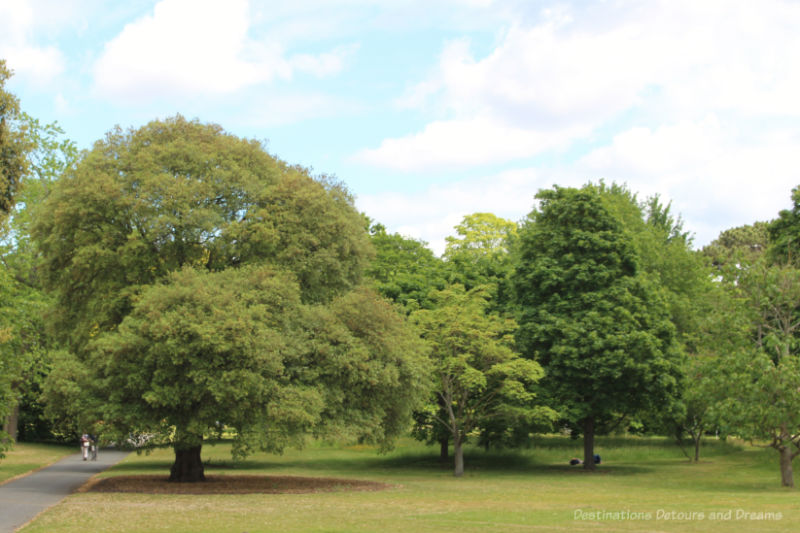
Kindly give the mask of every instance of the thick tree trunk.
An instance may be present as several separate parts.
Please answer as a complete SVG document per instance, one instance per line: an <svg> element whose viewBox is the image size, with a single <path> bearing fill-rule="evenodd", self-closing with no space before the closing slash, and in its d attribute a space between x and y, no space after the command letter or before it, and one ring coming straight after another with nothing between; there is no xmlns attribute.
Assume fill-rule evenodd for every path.
<svg viewBox="0 0 800 533"><path fill-rule="evenodd" d="M464 471L464 463L463 450L462 439L460 435L454 438L454 472L454 476L459 477L463 475Z"/></svg>
<svg viewBox="0 0 800 533"><path fill-rule="evenodd" d="M201 444L193 447L182 449L175 448L175 461L171 468L169 481L174 482L194 482L205 481L204 470L203 464L201 460Z"/></svg>
<svg viewBox="0 0 800 533"><path fill-rule="evenodd" d="M445 436L439 440L440 448L440 456L439 461L446 464L449 460L449 449L448 451L449 443L449 438Z"/></svg>
<svg viewBox="0 0 800 533"><path fill-rule="evenodd" d="M794 487L792 464L792 448L787 446L778 449L780 456L780 461L782 485L788 487Z"/></svg>
<svg viewBox="0 0 800 533"><path fill-rule="evenodd" d="M595 425L594 417L589 416L583 420L584 446L584 456L583 469L593 471L596 467L594 459L594 447Z"/></svg>
<svg viewBox="0 0 800 533"><path fill-rule="evenodd" d="M3 430L10 438L12 442L16 442L18 435L19 408L19 404L17 402L13 407L8 417L4 422L3 426Z"/></svg>

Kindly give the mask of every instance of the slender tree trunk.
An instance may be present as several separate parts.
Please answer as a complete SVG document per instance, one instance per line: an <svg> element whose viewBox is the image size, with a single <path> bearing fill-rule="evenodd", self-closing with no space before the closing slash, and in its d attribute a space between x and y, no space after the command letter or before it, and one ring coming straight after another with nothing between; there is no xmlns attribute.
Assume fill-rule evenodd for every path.
<svg viewBox="0 0 800 533"><path fill-rule="evenodd" d="M594 459L594 447L595 425L594 417L590 416L583 420L584 445L584 458L583 469L593 471L596 467Z"/></svg>
<svg viewBox="0 0 800 533"><path fill-rule="evenodd" d="M194 482L205 481L204 470L203 464L201 460L201 444L193 447L178 449L177 446L174 450L175 454L175 461L171 468L169 481L174 482Z"/></svg>
<svg viewBox="0 0 800 533"><path fill-rule="evenodd" d="M780 455L780 462L782 485L788 487L794 487L792 464L792 450L789 446L778 448Z"/></svg>
<svg viewBox="0 0 800 533"><path fill-rule="evenodd" d="M3 430L9 437L12 442L16 442L18 435L19 407L19 403L15 403L10 413L7 418L4 422L3 426Z"/></svg>
<svg viewBox="0 0 800 533"><path fill-rule="evenodd" d="M454 446L454 476L459 477L463 475L464 471L464 465L463 448L462 437L460 434L456 436L455 435L453 444Z"/></svg>
<svg viewBox="0 0 800 533"><path fill-rule="evenodd" d="M694 457L694 461L695 463L699 462L699 457L701 440L702 436L702 431L698 431L697 433L693 433L692 436L694 443L695 452Z"/></svg>
<svg viewBox="0 0 800 533"><path fill-rule="evenodd" d="M446 464L449 460L449 449L448 451L449 443L449 438L446 436L439 438L440 450L440 456L439 461Z"/></svg>

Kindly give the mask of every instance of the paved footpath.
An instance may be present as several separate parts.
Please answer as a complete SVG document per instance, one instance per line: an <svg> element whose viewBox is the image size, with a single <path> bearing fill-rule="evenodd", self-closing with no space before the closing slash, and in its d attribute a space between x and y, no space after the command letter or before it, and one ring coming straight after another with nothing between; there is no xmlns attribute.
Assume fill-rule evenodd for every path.
<svg viewBox="0 0 800 533"><path fill-rule="evenodd" d="M0 486L0 533L10 533L28 522L45 509L57 503L83 484L92 476L106 469L126 457L130 452L110 450L100 450L97 461L83 461L80 453L69 456L50 466Z"/></svg>

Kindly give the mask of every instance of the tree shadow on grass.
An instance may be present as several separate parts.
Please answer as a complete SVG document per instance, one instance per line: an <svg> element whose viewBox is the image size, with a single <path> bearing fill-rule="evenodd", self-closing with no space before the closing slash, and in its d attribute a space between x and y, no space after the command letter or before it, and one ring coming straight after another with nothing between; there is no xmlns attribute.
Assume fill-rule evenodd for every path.
<svg viewBox="0 0 800 533"><path fill-rule="evenodd" d="M493 475L612 475L616 476L642 474L670 465L684 464L674 440L667 438L602 436L597 438L596 447L605 460L594 472L588 472L580 466L569 466L569 458L582 456L581 439L571 439L560 436L536 436L530 442L530 446L524 449L486 450L473 446L465 449L465 467L467 473L487 472ZM258 454L242 461L237 461L211 453L204 460L207 472L226 471L233 473L287 473L296 469L299 475L307 475L310 471L325 475L387 474L401 472L411 475L453 474L453 458L445 463L440 462L436 447L406 451L395 451L381 456L372 446L353 446L344 448L332 445L322 445L292 452L289 457ZM151 458L142 461L124 462L114 467L115 473L168 473L173 460ZM706 450L715 452L704 456L710 458L743 451L741 444L721 441L709 441ZM207 441L207 445L223 443L227 441Z"/></svg>
<svg viewBox="0 0 800 533"><path fill-rule="evenodd" d="M384 455L370 455L360 454L348 457L312 457L289 459L277 457L273 460L260 457L238 461L216 458L206 459L204 463L206 472L229 471L240 473L260 473L267 474L297 470L300 475L308 475L309 471L317 472L321 475L338 475L357 476L361 474L394 474L401 472L412 475L452 475L453 469L452 457L444 464L435 453L417 452L407 452ZM613 464L602 464L592 473L579 466L570 466L566 458L563 464L537 462L534 457L515 451L485 451L474 449L465 453L465 469L468 474L489 473L494 476L545 475L634 475L652 471L647 465ZM162 474L170 471L171 461L148 460L121 463L112 468L115 474Z"/></svg>

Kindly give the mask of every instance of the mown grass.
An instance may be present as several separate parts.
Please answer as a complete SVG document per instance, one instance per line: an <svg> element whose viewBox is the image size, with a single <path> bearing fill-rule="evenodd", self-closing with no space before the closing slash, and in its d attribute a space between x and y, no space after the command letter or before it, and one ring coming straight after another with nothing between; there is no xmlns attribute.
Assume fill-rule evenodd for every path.
<svg viewBox="0 0 800 533"><path fill-rule="evenodd" d="M4 458L0 460L0 483L35 470L52 463L66 456L79 451L75 446L29 443L15 443L12 449L6 452Z"/></svg>
<svg viewBox="0 0 800 533"><path fill-rule="evenodd" d="M208 474L251 474L337 477L379 481L393 485L385 491L265 495L216 495L210 496L76 493L41 515L23 532L119 531L222 532L320 532L411 531L415 533L452 531L789 531L800 527L800 491L781 488L776 452L710 440L703 448L700 464L691 464L674 444L662 438L600 438L596 447L604 462L595 474L566 464L571 457L581 455L581 442L559 437L540 437L529 450L493 453L469 447L464 478L453 478L450 466L438 464L437 450L403 440L394 452L381 456L371 447L313 444L301 451L291 450L282 456L258 455L242 463L231 462L228 443L203 447ZM147 474L167 475L172 458L170 450L159 450L148 456L133 455L103 475ZM745 513L781 513L780 520L748 520L741 515ZM605 513L593 518L588 512Z"/></svg>

